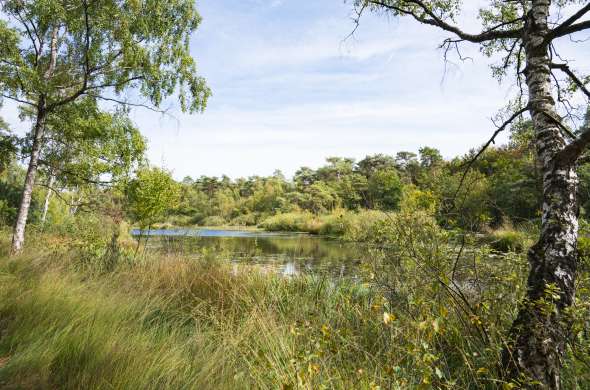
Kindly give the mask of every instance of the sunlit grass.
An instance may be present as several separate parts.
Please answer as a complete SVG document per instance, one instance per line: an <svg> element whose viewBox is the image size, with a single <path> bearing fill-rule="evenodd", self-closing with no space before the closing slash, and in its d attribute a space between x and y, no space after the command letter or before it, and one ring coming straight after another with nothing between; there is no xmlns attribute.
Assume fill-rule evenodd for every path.
<svg viewBox="0 0 590 390"><path fill-rule="evenodd" d="M222 261L186 260L180 255L158 256L148 253L145 257L123 260L109 273L99 264L80 267L78 256L61 237L39 236L22 256L12 259L2 258L0 264L0 380L2 388L133 389L340 388L344 389L409 388L495 388L500 382L497 364L503 336L523 289L513 288L523 277L522 256L508 256L487 267L484 256L477 259L483 283L489 285L488 292L471 300L479 316L463 314L436 281L404 261L388 279L394 290L382 289L367 276L367 281L335 280L318 277L283 278L259 272L254 268L243 266L237 270ZM578 371L578 383L589 383L576 363L569 361L568 375ZM490 339L486 342L477 329L483 323ZM4 235L0 242L3 252L9 241Z"/></svg>

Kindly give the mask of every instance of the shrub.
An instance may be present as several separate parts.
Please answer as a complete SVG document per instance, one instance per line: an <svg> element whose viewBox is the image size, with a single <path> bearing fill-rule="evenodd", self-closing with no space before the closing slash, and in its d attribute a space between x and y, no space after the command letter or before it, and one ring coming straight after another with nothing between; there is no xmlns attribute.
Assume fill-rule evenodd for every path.
<svg viewBox="0 0 590 390"><path fill-rule="evenodd" d="M533 243L533 240L527 232L516 230L510 227L503 227L503 228L495 230L488 234L485 240L493 249L502 252L511 252L522 253L528 250Z"/></svg>
<svg viewBox="0 0 590 390"><path fill-rule="evenodd" d="M252 213L249 213L245 214L239 215L231 220L231 225L236 226L256 226L258 218L257 214Z"/></svg>
<svg viewBox="0 0 590 390"><path fill-rule="evenodd" d="M222 226L226 225L226 221L223 217L219 216L208 216L203 219L200 224L202 226Z"/></svg>
<svg viewBox="0 0 590 390"><path fill-rule="evenodd" d="M279 231L302 232L306 232L312 234L317 234L320 232L322 224L321 220L315 214L308 212L294 212L290 213L278 214L265 219L259 226L269 231Z"/></svg>

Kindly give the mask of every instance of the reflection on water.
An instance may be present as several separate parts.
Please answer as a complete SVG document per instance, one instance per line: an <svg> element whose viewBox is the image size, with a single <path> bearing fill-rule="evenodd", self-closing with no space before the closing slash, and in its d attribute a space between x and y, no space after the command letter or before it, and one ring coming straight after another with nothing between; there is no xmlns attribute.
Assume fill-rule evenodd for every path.
<svg viewBox="0 0 590 390"><path fill-rule="evenodd" d="M362 261L367 255L367 249L364 245L341 242L304 234L259 232L255 231L201 230L185 230L153 230L143 233L144 238L149 235L148 245L152 248L167 253L181 253L191 256L227 260L234 263L234 272L238 272L241 264L255 265L264 272L278 273L286 277L293 277L301 274L328 273L336 277L354 277ZM138 236L141 232L135 229L131 234Z"/></svg>

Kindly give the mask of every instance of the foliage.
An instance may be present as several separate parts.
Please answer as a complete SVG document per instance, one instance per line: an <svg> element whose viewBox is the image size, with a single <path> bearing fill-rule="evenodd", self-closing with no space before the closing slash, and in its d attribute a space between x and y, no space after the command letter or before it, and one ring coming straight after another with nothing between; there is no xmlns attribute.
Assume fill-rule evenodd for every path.
<svg viewBox="0 0 590 390"><path fill-rule="evenodd" d="M313 213L307 212L303 212L301 213L292 213L278 214L268 218L262 222L259 226L270 231L281 231L304 232L315 234L319 233L321 224L321 221Z"/></svg>
<svg viewBox="0 0 590 390"><path fill-rule="evenodd" d="M493 231L486 236L486 241L489 243L490 247L498 251L505 252L510 252L525 253L533 245L533 237L527 232L520 230L516 230L511 227L503 227Z"/></svg>
<svg viewBox="0 0 590 390"><path fill-rule="evenodd" d="M155 105L159 105L166 96L178 91L182 108L197 111L203 108L210 93L203 80L196 73L195 62L189 52L189 38L201 20L192 1L177 0L164 3L149 1L101 1L70 4L59 1L19 1L2 2L3 19L0 29L3 44L0 48L2 59L0 85L6 96L20 100L34 99L41 95L49 108L66 105L84 96L97 97L107 89L119 95L125 88L135 87ZM57 58L50 58L56 52Z"/></svg>
<svg viewBox="0 0 590 390"><path fill-rule="evenodd" d="M211 227L218 226L223 226L227 224L227 223L222 217L218 216L209 216L202 220L200 224L203 226L207 226Z"/></svg>
<svg viewBox="0 0 590 390"><path fill-rule="evenodd" d="M158 168L145 168L138 171L135 179L130 182L127 189L127 199L129 212L133 221L139 224L141 228L149 227L163 217L167 210L176 206L179 196L179 190L178 185L172 178L169 172Z"/></svg>
<svg viewBox="0 0 590 390"><path fill-rule="evenodd" d="M124 110L119 110L114 113L105 112L100 110L95 100L91 99L82 99L61 109L58 115L50 115L46 123L47 141L41 159L47 175L55 175L63 186L72 187L98 183L104 185L114 184L126 178L132 170L143 162L147 143L137 128L131 121ZM23 151L30 149L29 145L24 145Z"/></svg>
<svg viewBox="0 0 590 390"><path fill-rule="evenodd" d="M425 214L402 214L388 228L396 257L378 249L365 252L366 269L357 280L304 276L292 279L265 274L248 265L233 267L213 257L186 258L183 254L155 255L117 263L105 274L102 260L92 261L93 247L87 246L86 266L80 267L84 246L70 235L38 235L22 256L0 261L0 307L2 338L0 342L0 381L9 388L79 388L164 389L213 387L218 388L319 388L495 388L503 383L496 364L504 339L504 331L523 292L524 257L512 254L490 258L486 247L463 252L459 259L451 237ZM586 388L590 379L583 363L573 356L588 357L588 276L582 274L571 349L565 358L564 385L570 388ZM7 238L0 237L0 253L6 253Z"/></svg>
<svg viewBox="0 0 590 390"><path fill-rule="evenodd" d="M6 169L14 157L16 150L16 138L10 131L9 127L5 121L0 117L0 175Z"/></svg>
<svg viewBox="0 0 590 390"><path fill-rule="evenodd" d="M466 164L473 158L475 151L451 160L444 160L435 148L422 147L419 154L399 152L396 157L381 155L368 156L358 162L348 158L330 157L324 166L314 169L303 167L296 172L291 182L280 175L234 179L213 177L187 178L182 184L180 207L171 210L171 215L184 215L188 224L200 223L206 217L217 216L240 225L262 224L273 215L288 214L279 225L291 225L288 230L303 230L305 223L295 221L293 214L310 212L321 217L346 212L369 210L393 211L422 209L435 214L441 225L477 231L500 227L505 221L516 224L536 220L540 215L541 190L539 186L537 167L534 154L514 137L509 145L489 149L472 164L469 172L465 173ZM590 179L583 175L588 166L582 165L579 169L582 174L582 189ZM586 202L587 196L581 193L582 202Z"/></svg>

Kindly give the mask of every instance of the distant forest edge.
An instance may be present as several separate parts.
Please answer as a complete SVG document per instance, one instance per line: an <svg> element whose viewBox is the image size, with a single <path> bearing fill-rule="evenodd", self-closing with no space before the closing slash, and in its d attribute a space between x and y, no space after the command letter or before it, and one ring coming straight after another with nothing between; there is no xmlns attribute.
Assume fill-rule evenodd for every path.
<svg viewBox="0 0 590 390"><path fill-rule="evenodd" d="M128 206L121 217L143 227L182 226L257 226L270 230L301 231L341 236L345 235L343 224L363 224L370 220L385 218L384 212L421 210L434 215L439 224L445 227L479 231L507 226L532 226L531 222L539 222L542 195L537 160L531 147L532 129L528 121L513 126L508 144L489 148L479 158L474 159L478 148L463 156L445 160L437 148L421 147L418 153L401 151L394 155L375 154L358 161L350 158L328 157L325 165L315 169L301 167L290 181L279 171L268 177L256 176L234 179L203 176L196 178L187 177L178 183L164 170L137 165L135 177L126 181L123 197ZM65 224L76 214L117 201L117 187L96 186L97 177L84 183L65 175L60 182L36 187L33 199L31 222L47 226ZM0 223L10 226L16 217L25 170L13 159L4 163L0 176ZM578 201L583 215L590 213L590 164L581 164L578 169L581 181ZM167 192L153 186L166 186ZM47 181L55 182L56 178L47 177ZM154 204L154 198L158 198L159 204Z"/></svg>
<svg viewBox="0 0 590 390"><path fill-rule="evenodd" d="M390 212L419 209L434 213L442 226L477 231L509 225L514 226L537 222L541 215L542 191L536 155L531 140L533 136L530 123L525 122L513 127L509 141L506 145L489 148L474 161L478 148L463 156L445 160L437 148L423 147L416 153L401 150L394 155L374 154L356 162L353 158L329 157L324 165L316 169L301 167L290 180L279 171L268 177L255 176L235 179L203 176L197 178L185 177L180 184L179 202L173 207L169 208L163 221L172 226L219 226L224 225L257 226L272 230L300 230L318 233L323 224L316 217L328 215L338 217L373 210ZM584 216L590 212L590 164L582 164L578 169L581 183L578 201Z"/></svg>

